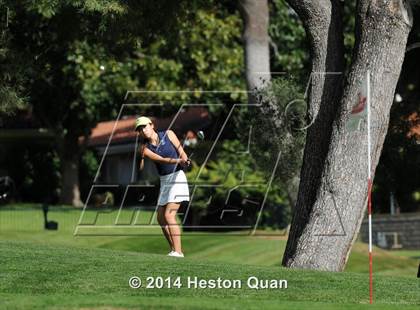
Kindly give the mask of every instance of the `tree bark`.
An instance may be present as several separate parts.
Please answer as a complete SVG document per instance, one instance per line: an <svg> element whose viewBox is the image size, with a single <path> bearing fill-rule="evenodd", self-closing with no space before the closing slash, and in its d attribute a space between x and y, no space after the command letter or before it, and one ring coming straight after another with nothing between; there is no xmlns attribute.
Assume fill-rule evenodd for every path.
<svg viewBox="0 0 420 310"><path fill-rule="evenodd" d="M269 44L269 37L268 33L269 17L268 5L267 0L239 0L239 9L243 22L243 34L245 61L246 77L249 94L249 103L256 103L256 99L253 95L253 92L264 87L265 84L270 81L271 74L270 71Z"/></svg>
<svg viewBox="0 0 420 310"><path fill-rule="evenodd" d="M360 130L349 130L347 126L353 108L358 99L361 84L368 70L371 72L371 173L373 177L377 165L388 126L389 114L403 60L407 38L412 24L409 6L401 0L359 0L358 4L356 24L356 39L351 67L342 92L341 76L313 76L308 113L313 123L308 129L297 202L294 212L289 236L282 264L288 267L337 271L343 271L350 251L359 230L367 204L367 157L367 124L365 118ZM339 1L316 0L288 0L304 22L307 34L311 42L313 67L312 71L343 71L343 63L341 10Z"/></svg>
<svg viewBox="0 0 420 310"><path fill-rule="evenodd" d="M72 139L67 137L64 143L63 155L61 156L62 160L62 186L61 193L60 202L64 204L68 204L79 207L83 205L83 204L80 198L79 181L79 153L78 148L77 139Z"/></svg>

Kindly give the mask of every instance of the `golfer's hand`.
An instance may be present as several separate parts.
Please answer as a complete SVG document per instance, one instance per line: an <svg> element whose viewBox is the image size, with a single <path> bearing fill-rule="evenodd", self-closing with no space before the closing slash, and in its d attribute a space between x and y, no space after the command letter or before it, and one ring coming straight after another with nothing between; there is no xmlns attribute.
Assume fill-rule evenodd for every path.
<svg viewBox="0 0 420 310"><path fill-rule="evenodd" d="M189 166L190 162L190 160L189 159L185 160L181 158L178 159L178 164L182 165L181 166L181 167L185 167Z"/></svg>

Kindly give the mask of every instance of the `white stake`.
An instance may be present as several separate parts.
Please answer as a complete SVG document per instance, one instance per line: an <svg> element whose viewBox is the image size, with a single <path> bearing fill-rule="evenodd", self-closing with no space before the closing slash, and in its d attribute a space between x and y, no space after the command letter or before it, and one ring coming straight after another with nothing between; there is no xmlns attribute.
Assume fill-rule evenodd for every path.
<svg viewBox="0 0 420 310"><path fill-rule="evenodd" d="M370 114L371 101L370 86L370 70L368 70L366 79L367 85L367 118L368 152L368 215L369 237L369 291L370 305L373 301L373 286L372 263L372 219L371 198L372 183L371 174L371 134L370 130L371 128L370 123L371 125Z"/></svg>

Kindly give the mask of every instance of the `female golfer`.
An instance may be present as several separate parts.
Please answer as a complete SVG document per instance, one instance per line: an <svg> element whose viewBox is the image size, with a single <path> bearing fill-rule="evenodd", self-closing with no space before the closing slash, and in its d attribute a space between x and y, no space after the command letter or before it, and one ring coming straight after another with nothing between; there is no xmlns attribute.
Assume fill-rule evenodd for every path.
<svg viewBox="0 0 420 310"><path fill-rule="evenodd" d="M135 124L135 130L139 132L140 138L142 141L140 145L140 171L144 166L144 157L147 157L155 163L160 177L160 190L158 202L158 221L167 240L171 248L171 252L167 256L184 257L181 246L181 231L179 226L176 221L176 214L182 201L189 201L189 190L187 180L184 172L182 168L189 165L190 161L176 135L172 130L162 131L155 131L154 125L148 117L143 116L136 119Z"/></svg>

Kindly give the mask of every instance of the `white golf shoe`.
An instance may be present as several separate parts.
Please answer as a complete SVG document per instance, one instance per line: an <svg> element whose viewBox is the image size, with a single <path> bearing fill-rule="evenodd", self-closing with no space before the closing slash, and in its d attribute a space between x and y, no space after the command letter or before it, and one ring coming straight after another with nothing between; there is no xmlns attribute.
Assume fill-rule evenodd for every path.
<svg viewBox="0 0 420 310"><path fill-rule="evenodd" d="M175 257L179 257L183 258L184 257L183 253L179 253L175 251L173 251L167 255L170 256Z"/></svg>

